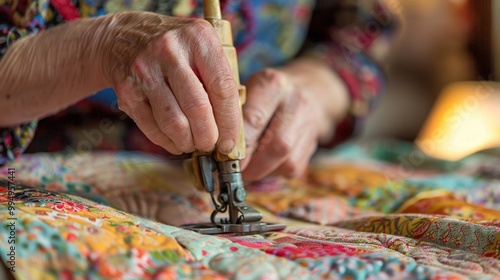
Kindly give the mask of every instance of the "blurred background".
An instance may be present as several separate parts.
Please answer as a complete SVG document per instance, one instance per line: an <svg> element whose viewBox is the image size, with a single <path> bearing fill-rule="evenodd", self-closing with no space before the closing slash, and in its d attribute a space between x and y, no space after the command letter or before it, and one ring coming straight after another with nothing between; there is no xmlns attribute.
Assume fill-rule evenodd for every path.
<svg viewBox="0 0 500 280"><path fill-rule="evenodd" d="M421 129L439 94L446 86L459 81L500 81L500 1L488 0L386 0L394 7L394 12L402 21L402 30L388 58L388 90L367 122L362 135L363 139L384 138L395 138L409 141L413 141Z"/></svg>

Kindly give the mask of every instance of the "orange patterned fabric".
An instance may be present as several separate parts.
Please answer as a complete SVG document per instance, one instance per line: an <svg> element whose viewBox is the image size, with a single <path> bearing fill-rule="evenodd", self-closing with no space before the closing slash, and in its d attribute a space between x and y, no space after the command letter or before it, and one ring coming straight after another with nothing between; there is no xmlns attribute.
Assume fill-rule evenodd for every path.
<svg viewBox="0 0 500 280"><path fill-rule="evenodd" d="M265 221L286 223L285 231L244 236L224 235L219 237L198 235L178 228L181 224L208 221L212 206L208 195L196 191L182 170L182 163L137 153L96 153L76 155L50 154L24 155L17 161L1 169L0 176L9 178L9 170L15 170L15 187L12 191L7 180L0 181L0 214L5 222L10 216L9 201L15 202L16 232L16 277L29 280L34 275L56 280L73 274L74 279L118 277L140 279L184 278L217 279L369 279L385 278L396 279L497 279L500 275L500 180L470 175L470 170L493 159L487 157L457 164L454 171L443 172L433 163L434 172L429 171L429 165L407 176L393 176L400 165L377 159L383 149L378 146L355 145L341 148L312 164L307 175L299 180L269 179L247 187L249 202L263 212ZM9 269L8 242L11 232L7 221L0 229L0 257ZM376 156L364 154L376 150Z"/></svg>

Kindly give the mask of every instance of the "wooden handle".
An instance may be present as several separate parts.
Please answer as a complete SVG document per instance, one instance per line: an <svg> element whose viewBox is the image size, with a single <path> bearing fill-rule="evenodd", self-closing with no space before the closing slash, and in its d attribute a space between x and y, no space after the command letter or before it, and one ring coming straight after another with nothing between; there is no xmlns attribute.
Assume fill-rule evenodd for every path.
<svg viewBox="0 0 500 280"><path fill-rule="evenodd" d="M207 19L222 19L220 4L220 0L205 0L203 1L204 13L204 18Z"/></svg>
<svg viewBox="0 0 500 280"><path fill-rule="evenodd" d="M222 19L222 15L219 0L203 0L204 12L204 18L215 28L220 40L226 57L229 63L236 83L238 87L240 99L240 110L245 102L246 96L246 90L244 86L240 84L238 63L236 50L234 46L230 22ZM240 136L233 150L227 155L215 151L215 158L217 161L240 160L246 157L246 149L243 125L243 118L241 121Z"/></svg>

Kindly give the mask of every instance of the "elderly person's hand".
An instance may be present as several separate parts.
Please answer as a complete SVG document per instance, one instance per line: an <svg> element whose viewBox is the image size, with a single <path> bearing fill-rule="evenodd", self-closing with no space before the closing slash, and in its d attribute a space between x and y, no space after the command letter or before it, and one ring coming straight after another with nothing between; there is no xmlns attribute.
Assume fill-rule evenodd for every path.
<svg viewBox="0 0 500 280"><path fill-rule="evenodd" d="M107 63L104 67L105 73L110 73L110 78L118 97L119 108L128 114L151 141L172 153L176 154L192 152L196 150L205 151L213 150L217 141L219 150L228 154L235 144L239 131L241 116L239 109L239 98L236 84L216 31L207 21L200 19L184 19L143 12L145 13L122 13L113 16L107 32L109 40L103 42Z"/></svg>
<svg viewBox="0 0 500 280"><path fill-rule="evenodd" d="M70 22L22 39L12 45L0 61L0 127L15 125L52 114L99 90L112 86L116 91L119 108L129 115L150 140L174 154L191 152L195 150L210 151L217 147L222 153L229 153L234 146L240 130L241 118L238 91L219 39L213 27L206 20L176 18L145 12L126 12Z"/></svg>
<svg viewBox="0 0 500 280"><path fill-rule="evenodd" d="M0 127L16 125L52 114L104 88L113 87L117 94L119 108L129 115L150 140L174 154L187 153L195 150L210 151L217 147L223 154L231 151L239 134L241 115L237 88L216 32L208 22L200 19L175 18L147 12L125 12L94 18L82 19L57 26L17 41L9 48L0 61ZM331 137L336 121L346 114L349 101L346 87L325 63L311 59L301 59L279 69L268 69L257 73L247 82L247 101L243 109L248 155L243 164L245 180L257 180L269 175L297 176L302 173L318 143Z"/></svg>
<svg viewBox="0 0 500 280"><path fill-rule="evenodd" d="M244 179L250 181L258 180L270 175L276 175L290 177L297 177L301 175L309 162L319 143L330 141L336 122L346 114L349 102L347 90L341 81L325 63L310 59L300 59L280 69L267 69L253 75L246 84L247 88L247 100L243 108L245 131L247 146L247 156L242 165Z"/></svg>

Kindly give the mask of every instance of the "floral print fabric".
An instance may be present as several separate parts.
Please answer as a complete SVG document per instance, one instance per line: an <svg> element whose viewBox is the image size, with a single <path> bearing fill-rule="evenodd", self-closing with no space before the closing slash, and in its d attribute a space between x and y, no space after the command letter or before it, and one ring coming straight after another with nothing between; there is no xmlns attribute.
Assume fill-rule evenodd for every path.
<svg viewBox="0 0 500 280"><path fill-rule="evenodd" d="M8 160L12 160L25 151L25 150L31 141L34 135L34 132L37 126L37 121L33 121L30 123L24 124L19 126L7 129L0 129L0 166L4 165Z"/></svg>
<svg viewBox="0 0 500 280"><path fill-rule="evenodd" d="M204 236L177 228L181 224L208 221L212 207L208 196L195 190L189 178L182 171L182 163L144 154L127 152L112 153L108 152L77 154L25 154L0 170L0 215L0 256L8 269L9 237L9 200L15 204L16 270L14 275L20 279L107 279L111 278L132 279L367 279L497 279L500 275L500 198L497 191L500 180L476 172L497 161L494 157L479 155L457 163L438 162L425 158L424 163L410 173L401 173L401 165L391 157L396 150L401 158L412 153L412 148L402 143L355 143L342 146L315 160L306 176L298 180L269 179L247 187L249 202L263 212L266 221L286 223L288 227L285 231L243 236ZM15 169L14 183L7 180Z"/></svg>

